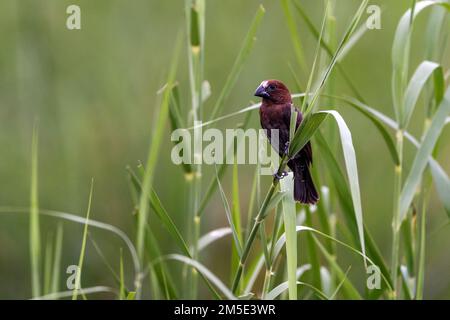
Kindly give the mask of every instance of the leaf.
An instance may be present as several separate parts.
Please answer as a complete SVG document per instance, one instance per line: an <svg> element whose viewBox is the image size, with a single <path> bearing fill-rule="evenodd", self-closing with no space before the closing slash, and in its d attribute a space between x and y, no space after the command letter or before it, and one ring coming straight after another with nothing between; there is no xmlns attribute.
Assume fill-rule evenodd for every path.
<svg viewBox="0 0 450 320"><path fill-rule="evenodd" d="M275 299L285 291L287 290L289 286L288 281L287 281L280 284L273 289L266 295L266 299L269 300L273 300ZM304 282L296 281L295 284L295 289L297 292L297 285L302 285L307 287L313 290L320 298L324 300L328 300L328 297L321 291L317 288L309 284Z"/></svg>
<svg viewBox="0 0 450 320"><path fill-rule="evenodd" d="M438 139L445 124L445 120L450 112L450 87L448 87L444 97L439 106L433 118L430 126L423 139L418 150L411 168L402 190L399 209L400 214L399 217L400 223L406 216L407 212L415 194L416 189L420 183L423 172L424 171Z"/></svg>
<svg viewBox="0 0 450 320"><path fill-rule="evenodd" d="M312 137L315 133L320 127L325 119L327 118L328 114L324 112L317 112L303 119L292 140L289 147L289 156L291 157L299 152L307 143Z"/></svg>
<svg viewBox="0 0 450 320"><path fill-rule="evenodd" d="M392 81L392 90L394 106L394 111L395 109L397 119L403 119L404 117L403 103L408 73L409 61L409 56L411 41L411 35L415 19L422 10L433 5L438 5L442 6L448 10L450 10L450 4L442 1L421 1L416 3L413 9L409 9L401 18L396 30L392 48L392 62L393 66Z"/></svg>
<svg viewBox="0 0 450 320"><path fill-rule="evenodd" d="M434 160L430 160L429 165L430 163L430 168L437 192L447 214L450 219L450 182L448 177L439 164Z"/></svg>
<svg viewBox="0 0 450 320"><path fill-rule="evenodd" d="M315 102L318 98L320 94L322 88L325 84L339 57L349 40L351 36L355 30L364 12L365 7L367 6L368 0L363 0L357 11L354 15L352 20L345 33L344 36L339 44L337 49L331 60L314 92L307 109L305 111L304 116L306 117L309 111L311 111L314 106Z"/></svg>
<svg viewBox="0 0 450 320"><path fill-rule="evenodd" d="M370 120L376 127L379 132L383 138L394 162L395 165L399 164L399 157L395 145L391 136L383 125L378 118L369 111L367 110L368 106L361 102L356 99L349 97L343 97L333 96L333 98L342 100L346 102L360 112Z"/></svg>
<svg viewBox="0 0 450 320"><path fill-rule="evenodd" d="M152 187L148 195L148 200L151 207L166 229L172 237L175 242L179 248L184 254L189 255L190 253L189 249L179 230L170 216L163 206L158 196ZM132 182L138 192L140 193L142 192L141 183L132 170L128 168L129 175Z"/></svg>
<svg viewBox="0 0 450 320"><path fill-rule="evenodd" d="M416 70L409 83L405 93L405 98L403 118L401 124L401 128L405 128L407 127L420 94L426 83L429 77L434 73L434 79L436 96L436 100L438 103L442 100L444 81L442 69L439 64L429 61L423 61Z"/></svg>
<svg viewBox="0 0 450 320"><path fill-rule="evenodd" d="M351 232L352 240L357 243L359 236L357 229L356 217L354 211L352 199L349 188L343 173L333 153L322 135L319 131L316 135L316 142L320 148L321 153L321 157L325 162L332 179L338 199L342 207L342 211L347 222L347 225ZM368 251L370 254L371 258L380 269L383 275L389 283L389 286L392 287L392 283L390 278L390 274L385 262L376 244L366 227L364 226L365 239Z"/></svg>
<svg viewBox="0 0 450 320"><path fill-rule="evenodd" d="M351 79L339 63L341 61L342 61L346 54L355 45L368 29L365 25L362 25L351 37L341 50L341 54L337 58L336 67L349 87L357 98L362 101L364 100L361 95L356 88ZM293 3L302 19L305 21L307 27L308 27L317 41L319 38L320 34L314 26L312 22L302 8L298 3L294 1ZM322 38L321 44L330 58L333 57L333 52L329 45Z"/></svg>
<svg viewBox="0 0 450 320"><path fill-rule="evenodd" d="M188 257L177 254L171 254L164 257L164 259L171 260L175 260L180 261L195 268L195 269L217 287L227 299L233 300L237 299L232 293L219 278L215 275L207 268L199 262Z"/></svg>
<svg viewBox="0 0 450 320"><path fill-rule="evenodd" d="M201 237L198 242L198 250L200 251L204 249L211 244L217 240L218 240L232 233L232 232L231 228L227 227L223 228L219 228L211 231Z"/></svg>
<svg viewBox="0 0 450 320"><path fill-rule="evenodd" d="M445 209L450 218L450 200L448 196L450 193L450 182L448 177L446 173L442 168L438 162L431 156L428 159L433 179L435 183L437 191L441 201L444 205ZM398 125L395 121L384 114L356 100L355 102L361 110L364 110L394 130L398 130ZM407 131L405 131L405 137L418 149L420 145L416 138ZM446 125L449 121L448 116L445 121ZM341 97L336 97L340 99L346 99Z"/></svg>
<svg viewBox="0 0 450 320"><path fill-rule="evenodd" d="M219 96L213 108L210 118L215 118L223 103L230 93L232 88L236 82L244 64L248 57L252 49L256 39L256 33L258 29L266 10L264 8L261 4L257 11L245 38L242 46L240 50L232 68L223 86Z"/></svg>
<svg viewBox="0 0 450 320"><path fill-rule="evenodd" d="M87 210L86 217L86 223L84 224L84 228L79 259L75 280L75 287L73 291L72 298L72 300L77 300L78 292L81 288L81 278L82 270L85 254L86 245L87 239L88 225L91 208L94 183L92 179L90 190Z"/></svg>
<svg viewBox="0 0 450 320"><path fill-rule="evenodd" d="M357 165L355 151L353 145L351 133L341 115L336 110L331 110L327 111L320 111L329 114L333 116L338 126L341 140L341 144L343 152L349 186L353 204L357 227L358 229L359 238L363 254L365 255L365 248L364 231L362 210ZM366 264L365 259L364 262Z"/></svg>

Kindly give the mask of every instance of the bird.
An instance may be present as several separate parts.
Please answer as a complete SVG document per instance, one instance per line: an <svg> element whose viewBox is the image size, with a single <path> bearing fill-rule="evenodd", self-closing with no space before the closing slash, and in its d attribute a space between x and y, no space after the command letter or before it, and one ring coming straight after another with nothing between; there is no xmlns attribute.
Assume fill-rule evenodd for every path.
<svg viewBox="0 0 450 320"><path fill-rule="evenodd" d="M254 96L261 97L262 101L259 110L261 127L265 130L267 137L272 145L271 136L271 129L278 129L279 139L277 151L282 158L287 153L289 148L289 144L291 109L293 105L291 95L288 88L281 81L272 79L263 81L255 91ZM319 201L319 196L311 176L310 169L313 159L311 143L309 141L299 152L288 160L287 165L294 175L294 197L295 201L305 204L315 204ZM298 109L294 107L297 112L296 130L304 118ZM275 176L281 180L286 174L279 176L275 172Z"/></svg>

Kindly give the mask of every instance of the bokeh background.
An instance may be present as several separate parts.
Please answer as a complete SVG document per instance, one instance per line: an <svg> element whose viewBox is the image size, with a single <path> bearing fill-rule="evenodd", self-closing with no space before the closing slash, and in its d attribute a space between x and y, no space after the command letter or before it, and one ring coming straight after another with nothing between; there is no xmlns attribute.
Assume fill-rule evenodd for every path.
<svg viewBox="0 0 450 320"><path fill-rule="evenodd" d="M135 236L133 208L125 167L145 159L150 141L155 108L158 101L157 91L163 86L167 74L177 33L184 30L184 2L180 0L94 0L74 1L58 0L0 0L0 206L29 206L31 140L33 125L37 118L39 129L39 207L84 215L86 210L91 177L95 178L94 197L91 218L112 224L122 229L134 240ZM219 94L257 8L261 2L267 10L254 48L224 108L226 114L247 106L257 85L265 78L280 78L289 86L296 87L288 64L295 66L295 58L280 2L269 0L226 1L206 0L206 53L205 78L211 83L212 95L205 105L206 114ZM369 122L354 110L337 106L352 131L359 169L364 219L386 257L390 254L393 166L383 141ZM399 19L409 6L411 1L370 1L382 7L382 30L368 31L341 64L371 106L393 117L390 82L391 76L390 52L395 29ZM30 298L31 288L27 214L1 213L0 218L0 298ZM426 269L425 298L450 299L450 227L441 227L449 220L438 200L434 195L429 210ZM167 210L179 225L184 221L187 192L184 186L183 171L170 162L170 132L168 126L155 177L155 187ZM99 284L114 286L113 277L89 241L82 282L85 287ZM64 222L63 266L77 264L82 234L82 225ZM115 236L103 231L91 230L90 237L94 239L111 265L118 268L121 243ZM208 206L201 233L226 225L226 218L219 196L215 194L214 201ZM360 1L354 0L340 0L335 10L337 34L341 36ZM415 67L423 55L424 29L428 13L420 16L413 38L411 66ZM229 265L227 255L215 249L204 258L204 263L221 276L225 275ZM181 106L184 111L189 110L187 60L183 51L177 77L185 104ZM296 18L308 65L312 63L316 42L303 23ZM241 207L247 208L253 170L249 165L240 168ZM66 27L66 7L74 3L81 7L82 30L69 31ZM323 13L322 1L302 0L302 5L318 29ZM438 160L446 171L450 173L450 131L447 127L441 139L442 147ZM41 220L43 244L54 235L58 220L44 216ZM421 132L423 110L419 107L413 117L412 132L417 135ZM167 252L177 251L166 234L162 231L157 237ZM336 94L348 94L350 89L336 76ZM448 45L442 53L444 70L449 68L450 49ZM129 255L124 252L128 282L133 278ZM219 123L220 128L233 127L239 118ZM229 195L231 170L224 178L225 189ZM227 238L217 243L226 253L229 247ZM414 150L408 144L405 158L410 160ZM256 112L249 127L259 128ZM298 71L297 75L305 84L309 75ZM65 268L61 273L61 288L65 289Z"/></svg>

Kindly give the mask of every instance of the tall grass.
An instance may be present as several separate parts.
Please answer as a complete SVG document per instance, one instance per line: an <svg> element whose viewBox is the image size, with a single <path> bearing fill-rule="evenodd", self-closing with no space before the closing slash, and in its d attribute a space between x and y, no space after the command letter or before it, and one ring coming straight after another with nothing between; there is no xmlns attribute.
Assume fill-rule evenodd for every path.
<svg viewBox="0 0 450 320"><path fill-rule="evenodd" d="M264 21L265 9L259 6L220 90L211 87L205 76L206 60L207 0L185 0L185 37L177 37L172 60L167 67L167 78L158 94L159 102L146 160L136 168L127 168L132 201L136 209L136 237L133 243L123 231L111 225L90 219L93 188L91 184L86 217L41 209L38 200L38 126L33 129L31 160L30 208L0 208L0 212L28 212L30 219L29 231L32 297L38 299L78 298L102 292L120 299L158 298L268 299L420 299L424 298L428 207L433 182L445 210L450 213L450 182L447 174L435 158L440 148L438 143L450 114L450 91L439 53L443 50L440 32L445 30L445 15L450 9L449 1L413 1L398 23L392 46L392 102L395 119L370 106L341 63L366 32L363 19L368 0L362 1L349 18L343 34L339 36L335 1L325 1L322 20L318 29L300 1L280 0L295 59L293 74L309 72L305 81L294 77L300 92L292 96L300 99L304 120L297 130L291 125L289 151L273 169L280 175L285 169L289 159L312 140L315 155L314 178L321 190L321 202L315 207L306 207L295 202L292 196L293 185L291 175L281 180L276 176L269 181L259 176L259 163L256 167L248 201L244 201L239 167L235 161L231 170L231 193L227 193L225 178L229 165L216 165L210 178L201 163L179 167L184 176L185 208L180 222L159 195L159 181L155 181L162 147L168 139L165 128L191 130L197 143L202 139L197 129L244 115L237 128L247 128L258 103L224 115L225 106L252 51ZM372 124L387 147L386 158L392 160L394 180L393 184L392 239L390 260L385 258L364 221L364 211L370 204L363 201L356 151L353 142L362 138L351 133L351 119L345 119L339 110L344 106L357 110ZM133 264L133 283L127 283L126 257L122 253L114 262L120 267L118 272L104 259L119 288L103 286L81 288L80 284L88 239L88 227L99 228L113 233L123 241ZM59 224L54 237L48 237L45 251L40 247L40 215L84 225L74 291L59 291L64 227ZM429 7L433 7L427 26L427 49L417 66L411 66L411 41L416 17ZM204 261L205 251L224 238L231 254L230 272L223 279ZM219 212L228 225L204 232L205 219L215 195L220 201ZM380 272L381 287L372 289L356 281L354 275L357 271L367 276L368 268L375 266ZM317 42L312 60L308 62L298 23L301 19ZM416 138L408 131L421 103L425 111L421 137ZM188 83L176 82L181 56L187 61ZM346 83L352 96L339 95L334 86L340 79ZM337 246L359 258L357 265L350 265ZM411 162L405 154L405 144L408 140L416 148ZM170 250L159 242L162 231L171 242ZM210 109L205 108L206 101L217 96ZM193 159L202 157L202 150L194 150ZM186 48L184 56L180 49L184 41ZM270 182L265 191L263 182ZM291 123L297 118L293 111ZM102 250L92 241L98 252Z"/></svg>

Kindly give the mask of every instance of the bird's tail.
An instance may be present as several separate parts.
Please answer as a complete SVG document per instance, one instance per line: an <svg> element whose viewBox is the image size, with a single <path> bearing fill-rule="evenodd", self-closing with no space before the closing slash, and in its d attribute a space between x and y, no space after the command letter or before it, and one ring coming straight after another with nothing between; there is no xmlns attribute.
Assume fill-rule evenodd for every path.
<svg viewBox="0 0 450 320"><path fill-rule="evenodd" d="M319 195L316 189L313 181L307 164L304 159L298 159L294 166L294 199L299 202L306 204L316 204L319 199Z"/></svg>

